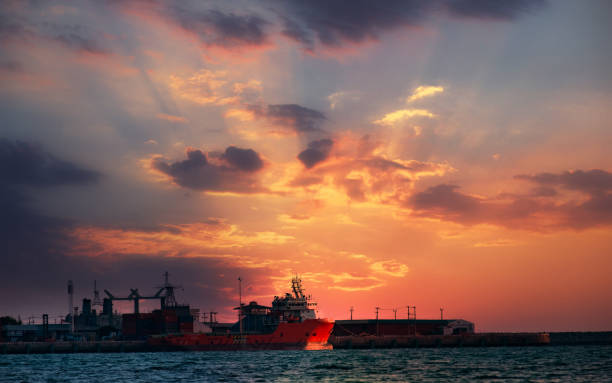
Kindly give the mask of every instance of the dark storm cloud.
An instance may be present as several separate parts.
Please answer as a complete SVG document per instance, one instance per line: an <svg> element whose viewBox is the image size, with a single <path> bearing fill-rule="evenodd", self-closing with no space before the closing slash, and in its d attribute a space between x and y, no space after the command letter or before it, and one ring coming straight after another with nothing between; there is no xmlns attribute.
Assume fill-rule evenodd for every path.
<svg viewBox="0 0 612 383"><path fill-rule="evenodd" d="M259 275L261 270L245 269L228 263L226 259L204 258L180 258L180 248L173 257L167 257L163 254L100 253L100 243L75 235L75 231L79 226L78 222L43 214L34 207L30 197L36 193L36 188L72 185L77 187L97 181L99 174L68 162L59 160L38 146L23 142L13 142L2 138L0 142L0 267L0 315L26 315L48 313L53 315L66 313L66 282L69 278L75 281L76 300L75 305L80 306L81 297L91 297L93 280L98 280L98 288L105 288L119 295L127 295L129 288L139 288L142 293L156 291L154 287L162 282L162 273L167 270L171 273L172 281L184 285L184 293L178 292L179 302L188 302L205 310L221 311L228 303L228 290L235 286L235 276L240 275L251 283L269 284L267 277ZM135 233L168 232L179 235L181 229L163 226L141 229L117 229ZM183 171L200 166L204 160L195 151L182 167ZM210 227L218 227L219 221L208 219L203 222Z"/></svg>
<svg viewBox="0 0 612 383"><path fill-rule="evenodd" d="M305 132L318 131L322 122L326 120L326 118L324 114L316 110L308 108L295 104L280 104L276 105L268 105L267 114L271 118L280 120L289 123L297 132Z"/></svg>
<svg viewBox="0 0 612 383"><path fill-rule="evenodd" d="M15 303L17 297L9 297L8 294L20 294L20 289L24 288L29 291L23 295L30 294L29 284L48 277L49 273L61 267L60 257L70 248L70 240L67 232L71 226L71 222L59 218L49 217L37 212L29 206L28 201L23 191L7 185L0 185L0 243L2 243L2 249L0 253L0 295L3 302ZM9 309L4 303L4 308Z"/></svg>
<svg viewBox="0 0 612 383"><path fill-rule="evenodd" d="M256 14L238 15L230 12L226 13L218 10L208 10L204 11L188 10L177 8L170 8L169 12L182 28L186 30L197 34L200 39L208 45L230 46L247 45L261 45L267 43L267 35L265 28L270 23Z"/></svg>
<svg viewBox="0 0 612 383"><path fill-rule="evenodd" d="M263 162L258 153L250 149L242 149L231 146L226 149L225 153L219 156L211 155L207 156L202 150L188 148L187 153L187 159L169 164L164 158L157 158L152 161L153 168L171 177L176 184L190 189L212 191L228 191L240 193L249 193L260 192L264 190L259 184L255 173L263 167Z"/></svg>
<svg viewBox="0 0 612 383"><path fill-rule="evenodd" d="M79 52L101 54L109 53L94 36L92 31L87 27L80 25L73 25L61 24L53 22L42 22L26 18L19 14L0 8L0 41L5 42L27 42L33 40L41 40L52 41L60 44L67 48Z"/></svg>
<svg viewBox="0 0 612 383"><path fill-rule="evenodd" d="M105 54L109 52L106 49L102 47L98 41L91 37L88 37L86 32L82 26L54 26L46 36L47 37L58 42L68 48L82 53Z"/></svg>
<svg viewBox="0 0 612 383"><path fill-rule="evenodd" d="M377 39L383 33L400 27L420 25L424 21L435 14L446 14L452 17L468 18L479 18L495 20L512 20L529 11L541 7L545 2L541 0L517 0L499 1L477 0L448 0L426 1L394 0L380 1L358 0L351 1L339 0L313 0L304 1L274 2L282 8L281 17L284 26L283 34L311 49L315 40L326 46L339 46L345 43L358 43L368 39Z"/></svg>
<svg viewBox="0 0 612 383"><path fill-rule="evenodd" d="M365 0L347 1L335 1L316 0L312 1L293 1L285 3L285 9L287 13L283 33L299 42L308 44L316 39L324 45L337 46L345 42L360 42L369 38L376 38L383 32L400 26L417 24L434 5L430 2L403 0L395 0L378 2Z"/></svg>
<svg viewBox="0 0 612 383"><path fill-rule="evenodd" d="M287 37L301 44L306 47L313 48L314 44L314 37L309 31L302 27L296 22L288 18L283 18L283 27L282 34Z"/></svg>
<svg viewBox="0 0 612 383"><path fill-rule="evenodd" d="M579 170L575 171L566 171L558 174L550 173L541 173L533 175L518 175L514 177L517 179L530 181L543 186L559 186L567 189L580 191L592 194L612 191L612 173L598 169L594 169L586 171Z"/></svg>
<svg viewBox="0 0 612 383"><path fill-rule="evenodd" d="M0 41L15 40L22 40L29 37L33 36L34 32L26 26L26 22L20 17L7 12L2 8L0 8Z"/></svg>
<svg viewBox="0 0 612 383"><path fill-rule="evenodd" d="M408 201L407 206L413 209L413 214L423 217L434 218L466 225L485 224L491 224L516 229L522 229L539 231L554 228L564 227L568 224L564 220L549 224L541 225L536 219L536 214L553 214L560 209L553 204L524 196L514 196L503 201L498 201L494 199L477 198L459 191L459 187L455 185L441 184L415 194Z"/></svg>
<svg viewBox="0 0 612 383"><path fill-rule="evenodd" d="M479 0L450 0L446 2L446 6L451 14L456 16L465 17L502 20L512 20L517 18L524 14L542 7L546 4L546 0L509 0L501 1Z"/></svg>
<svg viewBox="0 0 612 383"><path fill-rule="evenodd" d="M558 193L554 188L542 186L543 187L537 187L532 189L530 195L536 197L551 197L557 195Z"/></svg>
<svg viewBox="0 0 612 383"><path fill-rule="evenodd" d="M21 73L25 72L25 69L22 63L18 61L14 60L7 60L5 61L0 61L0 71L2 71L12 73Z"/></svg>
<svg viewBox="0 0 612 383"><path fill-rule="evenodd" d="M12 259L22 252L35 251L51 248L60 248L65 239L62 234L70 225L69 221L40 214L30 207L27 193L35 191L38 186L47 188L62 185L72 185L76 186L94 183L100 179L100 173L82 168L75 164L58 159L38 146L19 141L13 142L6 139L0 139L0 242L6 245L1 256Z"/></svg>
<svg viewBox="0 0 612 383"><path fill-rule="evenodd" d="M13 142L6 139L0 139L0 242L2 246L0 253L0 300L13 304L19 299L24 298L36 290L30 290L32 283L47 279L51 273L61 270L65 265L63 256L71 247L71 240L68 233L74 223L65 219L47 216L36 211L31 205L29 197L39 187L47 188L62 185L72 185L77 186L96 182L100 177L99 173L82 168L75 164L58 159L38 146L23 142ZM22 291L25 296L19 296Z"/></svg>
<svg viewBox="0 0 612 383"><path fill-rule="evenodd" d="M70 162L59 159L35 145L22 141L13 142L6 139L0 139L0 184L13 185L44 186L53 186L67 184L88 184L98 181L101 176L98 172L82 168Z"/></svg>
<svg viewBox="0 0 612 383"><path fill-rule="evenodd" d="M180 303L188 303L206 310L223 311L229 300L227 290L235 287L235 276L241 276L250 283L260 283L265 286L270 284L266 276L271 273L227 264L227 259L180 257L180 251L174 256L168 257L163 254L105 254L88 257L87 252L97 253L99 244L75 237L72 232L78 224L59 218L46 216L35 211L19 193L0 187L0 241L2 248L0 255L0 315L39 315L43 313L56 314L66 312L66 280L75 280L75 305L80 306L82 296L91 298L93 280L97 280L99 289L107 289L118 295L127 295L130 288L139 288L142 293L154 293L162 281L162 273L167 270L171 273L171 281L185 287L176 294ZM165 228L154 229L149 228L147 232L169 230Z"/></svg>
<svg viewBox="0 0 612 383"><path fill-rule="evenodd" d="M358 0L337 0L283 1L271 0L268 6L264 5L259 12L248 10L242 4L231 2L214 3L202 2L189 4L164 1L135 1L131 2L111 1L107 3L126 11L127 17L132 17L129 11L134 9L155 15L164 21L196 35L201 42L208 46L236 47L245 46L261 46L269 43L275 23L280 25L281 33L312 51L316 43L331 47L341 46L346 43L359 43L369 39L377 39L386 32L402 27L420 25L432 16L441 15L458 18L486 19L496 21L513 20L544 5L546 0L514 0L498 1L476 0L390 0L380 1ZM83 25L65 25L55 22L37 22L17 7L0 7L0 39L28 39L34 37L53 40L79 52L108 53L97 37ZM24 3L26 10L41 6ZM260 14L277 14L266 18ZM46 14L45 19L51 19L54 15Z"/></svg>
<svg viewBox="0 0 612 383"><path fill-rule="evenodd" d="M250 109L258 116L266 118L277 124L299 133L305 133L321 131L320 125L327 119L324 114L316 110L308 108L295 104L278 104L276 105L268 105L267 107L251 106Z"/></svg>
<svg viewBox="0 0 612 383"><path fill-rule="evenodd" d="M557 173L540 173L533 175L519 175L514 178L538 184L542 188L552 189L555 193L559 193L554 187L584 193L589 196L586 200L574 203L570 202L564 204L560 209L565 216L567 225L579 229L600 225L612 224L612 173L599 169L594 169L586 171L580 170Z"/></svg>
<svg viewBox="0 0 612 383"><path fill-rule="evenodd" d="M66 280L75 280L75 305L80 306L82 296L91 298L93 280L97 280L99 289L107 289L118 295L127 295L130 288L139 288L142 293L155 293L155 287L162 282L162 273L167 270L171 272L171 281L185 287L176 293L178 300L206 310L223 311L229 300L227 290L235 287L235 276L241 276L250 283L260 283L265 286L270 285L267 276L271 273L229 265L226 259L180 257L180 251L174 256L168 257L163 254L104 254L93 257L87 255L88 251L97 254L99 245L73 235L72 231L77 227L77 223L41 214L31 208L22 194L12 188L0 187L0 241L2 248L0 255L0 315L66 314ZM147 232L169 230L166 228L148 228ZM72 255L76 250L80 255Z"/></svg>
<svg viewBox="0 0 612 383"><path fill-rule="evenodd" d="M412 208L415 215L436 218L468 225L483 223L493 224L515 229L537 230L536 231L568 228L581 229L612 224L612 174L606 171L595 169L596 170L555 173L541 173L534 175L519 175L514 178L542 185L525 195L511 194L504 194L494 198L478 198L460 192L458 186L445 184L431 187L414 195L406 202L406 206ZM584 193L588 198L568 201L558 197L560 193L555 187Z"/></svg>
<svg viewBox="0 0 612 383"><path fill-rule="evenodd" d="M333 146L333 141L330 139L323 139L319 140L313 141L308 144L308 148L298 154L298 159L302 162L306 168L311 168L317 164L327 159L331 150Z"/></svg>
<svg viewBox="0 0 612 383"><path fill-rule="evenodd" d="M481 206L481 201L476 198L458 192L459 187L455 185L443 184L431 187L424 191L416 194L410 199L410 204L413 209L420 212L427 212L432 215L442 215L448 218L460 219L468 222L473 220L480 214Z"/></svg>
<svg viewBox="0 0 612 383"><path fill-rule="evenodd" d="M26 249L41 251L49 247L60 248L63 240L61 233L70 226L70 222L62 219L45 216L30 208L28 199L23 191L18 188L2 184L0 188L0 230L0 237L3 247L0 257L3 261L13 260Z"/></svg>
<svg viewBox="0 0 612 383"><path fill-rule="evenodd" d="M222 158L226 160L229 164L239 169L244 171L251 172L259 170L263 167L263 162L259 156L258 153L251 149L243 149L232 146L225 149L226 150Z"/></svg>
<svg viewBox="0 0 612 383"><path fill-rule="evenodd" d="M612 224L612 193L607 192L595 195L581 204L567 204L566 208L567 214L567 224L576 229L583 229L595 226Z"/></svg>

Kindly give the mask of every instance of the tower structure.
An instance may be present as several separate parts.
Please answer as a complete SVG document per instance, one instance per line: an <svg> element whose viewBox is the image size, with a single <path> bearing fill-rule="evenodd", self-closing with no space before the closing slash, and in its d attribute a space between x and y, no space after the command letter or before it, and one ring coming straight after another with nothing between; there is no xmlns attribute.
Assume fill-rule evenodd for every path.
<svg viewBox="0 0 612 383"><path fill-rule="evenodd" d="M75 320L73 310L74 285L72 280L69 280L68 283L67 287L68 297L68 305L69 307L68 314L70 318L71 322L71 333L74 333L75 327Z"/></svg>
<svg viewBox="0 0 612 383"><path fill-rule="evenodd" d="M159 290L164 292L162 302L162 307L174 307L178 305L176 300L174 290L183 286L174 285L169 282L169 273L166 271L164 274L164 284L157 287L161 289Z"/></svg>
<svg viewBox="0 0 612 383"><path fill-rule="evenodd" d="M97 282L98 281L94 280L94 295L92 305L93 308L99 307L102 308L103 306L102 300L101 300L99 291L97 288Z"/></svg>
<svg viewBox="0 0 612 383"><path fill-rule="evenodd" d="M238 316L240 331L240 340L242 343L243 329L243 325L242 318L243 318L242 314L243 310L242 299L242 281L241 277L238 277L239 302L238 311Z"/></svg>

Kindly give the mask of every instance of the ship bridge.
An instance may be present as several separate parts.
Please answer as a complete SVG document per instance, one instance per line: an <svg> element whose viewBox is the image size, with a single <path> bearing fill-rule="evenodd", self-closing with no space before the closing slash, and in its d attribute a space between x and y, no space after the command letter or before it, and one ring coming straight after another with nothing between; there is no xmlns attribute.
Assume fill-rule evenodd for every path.
<svg viewBox="0 0 612 383"><path fill-rule="evenodd" d="M275 296L272 305L272 312L278 314L282 321L301 321L307 319L316 319L316 314L314 310L316 303L310 301L312 296L305 296L301 283L301 279L297 277L292 279L292 287L293 295L287 292L284 297Z"/></svg>

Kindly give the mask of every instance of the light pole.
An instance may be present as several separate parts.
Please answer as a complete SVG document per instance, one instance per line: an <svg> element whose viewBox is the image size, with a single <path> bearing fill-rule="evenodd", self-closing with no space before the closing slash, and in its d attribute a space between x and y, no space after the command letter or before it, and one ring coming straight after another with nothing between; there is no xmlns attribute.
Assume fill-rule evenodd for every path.
<svg viewBox="0 0 612 383"><path fill-rule="evenodd" d="M239 304L238 315L240 331L240 342L242 343L243 330L242 315L242 310L241 291L241 284L242 280L241 277L238 277L239 285Z"/></svg>
<svg viewBox="0 0 612 383"><path fill-rule="evenodd" d="M379 336L379 311L380 307L376 307L376 336Z"/></svg>

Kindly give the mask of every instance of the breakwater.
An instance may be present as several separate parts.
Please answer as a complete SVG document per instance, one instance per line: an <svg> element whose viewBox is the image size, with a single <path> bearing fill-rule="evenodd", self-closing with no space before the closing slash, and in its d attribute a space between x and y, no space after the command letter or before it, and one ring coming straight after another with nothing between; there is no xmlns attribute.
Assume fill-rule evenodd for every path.
<svg viewBox="0 0 612 383"><path fill-rule="evenodd" d="M612 331L599 331L595 332L550 332L551 344L556 345L612 345Z"/></svg>
<svg viewBox="0 0 612 383"><path fill-rule="evenodd" d="M396 335L376 336L372 335L358 336L331 336L329 341L335 349L387 348L407 348L430 347L481 347L504 346L541 346L550 344L550 336L546 333L480 333L476 334L452 335Z"/></svg>

